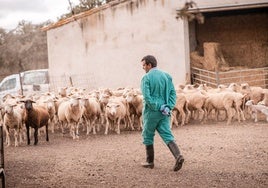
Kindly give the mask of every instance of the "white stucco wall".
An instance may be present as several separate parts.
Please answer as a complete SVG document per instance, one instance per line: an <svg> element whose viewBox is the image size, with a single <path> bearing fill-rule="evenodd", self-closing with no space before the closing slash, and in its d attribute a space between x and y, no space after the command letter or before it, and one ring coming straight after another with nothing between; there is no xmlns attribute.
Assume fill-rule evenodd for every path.
<svg viewBox="0 0 268 188"><path fill-rule="evenodd" d="M80 75L89 79L87 82L90 88L107 87L113 88L130 86L139 88L140 80L144 72L140 63L141 58L148 54L155 55L158 60L158 67L170 73L173 77L175 84L182 83L185 81L186 68L185 63L185 50L184 45L185 41L183 20L176 20L176 11L178 4L176 0L166 0L162 1L146 0L140 2L138 7L134 4L131 12L129 1L118 5L62 26L47 31L50 77L61 86L64 86L58 81L66 75L74 77Z"/></svg>

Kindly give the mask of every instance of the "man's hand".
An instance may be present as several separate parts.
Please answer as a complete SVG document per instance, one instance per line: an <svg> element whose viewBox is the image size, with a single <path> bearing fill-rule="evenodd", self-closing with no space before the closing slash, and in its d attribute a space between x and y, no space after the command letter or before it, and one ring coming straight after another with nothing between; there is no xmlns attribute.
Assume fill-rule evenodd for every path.
<svg viewBox="0 0 268 188"><path fill-rule="evenodd" d="M162 114L166 116L170 116L171 115L171 111L169 107L165 104L161 106L160 110Z"/></svg>

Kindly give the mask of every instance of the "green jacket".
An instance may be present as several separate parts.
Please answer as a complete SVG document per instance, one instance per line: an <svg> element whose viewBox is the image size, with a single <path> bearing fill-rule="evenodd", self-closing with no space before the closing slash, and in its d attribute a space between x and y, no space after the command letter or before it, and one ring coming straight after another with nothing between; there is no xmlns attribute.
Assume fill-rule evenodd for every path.
<svg viewBox="0 0 268 188"><path fill-rule="evenodd" d="M159 111L161 106L161 105L165 104L172 110L174 107L176 103L176 92L172 81L172 77L167 73L160 70L156 68L152 68L149 72L144 75L141 82L141 89L143 96L143 101L144 105L143 106L144 110L148 111L146 110Z"/></svg>

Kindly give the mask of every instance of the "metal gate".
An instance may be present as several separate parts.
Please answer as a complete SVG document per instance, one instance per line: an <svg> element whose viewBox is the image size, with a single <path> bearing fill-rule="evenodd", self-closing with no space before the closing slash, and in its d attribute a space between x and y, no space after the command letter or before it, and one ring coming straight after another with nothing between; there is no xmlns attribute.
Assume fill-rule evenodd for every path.
<svg viewBox="0 0 268 188"><path fill-rule="evenodd" d="M251 86L259 86L263 88L268 88L268 67L261 68L247 69L240 69L222 72L212 71L210 71L198 68L192 67L191 70L191 80L193 84L197 83L198 84L207 84L207 85L212 87L216 87L221 84L229 85L231 83L247 83Z"/></svg>

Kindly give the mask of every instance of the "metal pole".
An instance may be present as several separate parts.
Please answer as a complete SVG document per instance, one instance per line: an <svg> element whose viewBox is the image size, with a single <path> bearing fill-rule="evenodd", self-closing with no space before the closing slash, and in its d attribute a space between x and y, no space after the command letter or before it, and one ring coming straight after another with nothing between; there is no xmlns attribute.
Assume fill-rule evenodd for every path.
<svg viewBox="0 0 268 188"><path fill-rule="evenodd" d="M1 141L0 146L0 152L1 156L0 167L0 173L2 181L2 188L5 188L5 179L4 164L4 151L3 136L3 127L4 126L0 125L0 143Z"/></svg>
<svg viewBox="0 0 268 188"><path fill-rule="evenodd" d="M21 95L25 94L23 93L23 89L22 82L21 73L19 71L18 75L19 73L19 77L20 85Z"/></svg>

